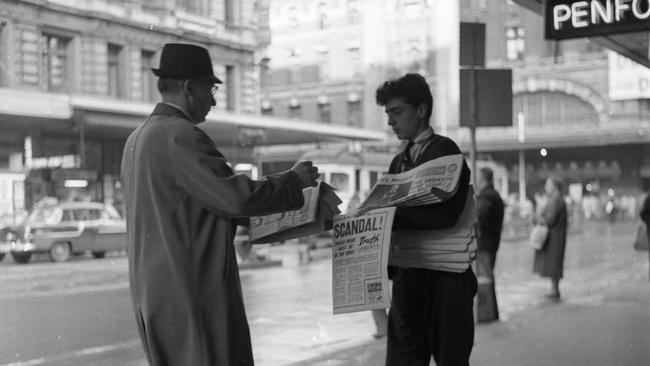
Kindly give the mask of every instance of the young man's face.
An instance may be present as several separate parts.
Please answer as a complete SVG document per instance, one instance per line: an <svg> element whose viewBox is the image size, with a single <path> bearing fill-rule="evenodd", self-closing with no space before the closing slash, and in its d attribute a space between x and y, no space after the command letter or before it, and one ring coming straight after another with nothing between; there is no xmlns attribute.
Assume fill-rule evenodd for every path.
<svg viewBox="0 0 650 366"><path fill-rule="evenodd" d="M423 115L426 107L423 103L419 108L416 108L404 101L400 96L389 100L384 107L388 118L388 124L399 139L414 140L419 134L419 133L425 130L428 124Z"/></svg>

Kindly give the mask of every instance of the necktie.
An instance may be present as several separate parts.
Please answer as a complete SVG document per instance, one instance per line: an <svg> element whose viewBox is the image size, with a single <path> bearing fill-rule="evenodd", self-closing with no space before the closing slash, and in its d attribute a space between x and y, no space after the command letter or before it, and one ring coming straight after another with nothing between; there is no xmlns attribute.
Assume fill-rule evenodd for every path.
<svg viewBox="0 0 650 366"><path fill-rule="evenodd" d="M410 151L411 148L414 144L414 142L409 140L406 145L404 151L404 164L402 171L405 171L409 169L413 166L413 163L411 158Z"/></svg>

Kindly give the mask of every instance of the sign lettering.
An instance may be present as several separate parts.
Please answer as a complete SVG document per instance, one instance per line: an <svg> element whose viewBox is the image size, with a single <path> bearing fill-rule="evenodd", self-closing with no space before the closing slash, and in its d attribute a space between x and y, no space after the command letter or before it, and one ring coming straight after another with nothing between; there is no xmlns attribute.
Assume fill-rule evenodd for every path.
<svg viewBox="0 0 650 366"><path fill-rule="evenodd" d="M580 1L570 0L547 0L544 5L545 38L558 40L638 31L650 29L650 0L584 0Z"/></svg>

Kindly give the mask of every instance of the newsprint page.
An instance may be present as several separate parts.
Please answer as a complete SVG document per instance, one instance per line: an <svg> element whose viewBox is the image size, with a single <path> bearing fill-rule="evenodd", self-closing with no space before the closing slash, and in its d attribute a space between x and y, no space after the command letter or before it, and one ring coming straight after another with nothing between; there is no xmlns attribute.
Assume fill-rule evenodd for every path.
<svg viewBox="0 0 650 366"><path fill-rule="evenodd" d="M370 211L362 215L357 216L353 213L336 217L333 224L333 243L332 274L333 312L336 314L386 308L390 306L389 286L387 272L387 267L391 235L391 229L395 212L395 207L388 207Z"/></svg>

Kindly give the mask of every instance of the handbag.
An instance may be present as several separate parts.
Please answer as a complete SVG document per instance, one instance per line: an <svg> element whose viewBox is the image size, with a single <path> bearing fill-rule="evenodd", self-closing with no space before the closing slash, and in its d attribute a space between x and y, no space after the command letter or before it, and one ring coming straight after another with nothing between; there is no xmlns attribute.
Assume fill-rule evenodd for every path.
<svg viewBox="0 0 650 366"><path fill-rule="evenodd" d="M529 238L529 244L533 249L538 250L542 249L548 237L549 228L545 225L541 224L536 224L531 231Z"/></svg>

